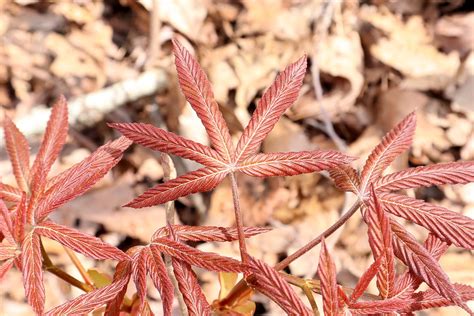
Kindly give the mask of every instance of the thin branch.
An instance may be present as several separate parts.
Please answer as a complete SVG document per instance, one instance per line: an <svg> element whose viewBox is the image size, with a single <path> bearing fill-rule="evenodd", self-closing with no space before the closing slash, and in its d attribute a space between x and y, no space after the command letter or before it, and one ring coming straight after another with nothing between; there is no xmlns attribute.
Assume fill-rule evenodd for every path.
<svg viewBox="0 0 474 316"><path fill-rule="evenodd" d="M85 282L87 284L93 287L95 287L93 282L90 277L88 273L74 252L70 249L64 246L63 247L67 254L81 275Z"/></svg>
<svg viewBox="0 0 474 316"><path fill-rule="evenodd" d="M82 290L85 292L89 292L95 289L94 287L82 282L61 269L54 265L46 252L42 243L40 243L43 260L43 268L47 271L55 275L69 284Z"/></svg>
<svg viewBox="0 0 474 316"><path fill-rule="evenodd" d="M232 171L230 174L231 185L232 187L233 200L235 215L236 225L238 233L239 246L241 257L241 262L246 263L248 259L248 256L246 248L245 237L243 229L243 224L242 213L240 207L240 201L237 182L235 175Z"/></svg>

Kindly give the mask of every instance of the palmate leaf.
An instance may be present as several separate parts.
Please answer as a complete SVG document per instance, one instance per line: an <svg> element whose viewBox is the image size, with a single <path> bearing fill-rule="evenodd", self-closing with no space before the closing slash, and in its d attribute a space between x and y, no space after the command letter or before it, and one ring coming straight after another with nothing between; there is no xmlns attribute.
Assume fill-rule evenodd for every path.
<svg viewBox="0 0 474 316"><path fill-rule="evenodd" d="M469 311L468 307L462 300L445 272L444 272L439 264L427 250L415 240L413 236L403 228L403 226L391 219L391 227L394 234L393 241L394 251L395 255L407 265L411 271L419 277L439 294L455 303L457 305Z"/></svg>
<svg viewBox="0 0 474 316"><path fill-rule="evenodd" d="M179 290L182 293L185 304L186 304L189 316L211 316L211 308L204 295L199 284L196 276L194 272L189 264L179 259L173 258L172 260L172 264L175 276L178 284Z"/></svg>
<svg viewBox="0 0 474 316"><path fill-rule="evenodd" d="M6 184L0 183L0 199L11 202L17 202L20 200L22 191L17 188L11 186Z"/></svg>
<svg viewBox="0 0 474 316"><path fill-rule="evenodd" d="M78 315L82 315L87 314L96 309L106 304L117 296L126 286L128 282L128 278L121 278L109 285L82 295L59 306L54 308L46 313L46 316Z"/></svg>
<svg viewBox="0 0 474 316"><path fill-rule="evenodd" d="M324 315L332 315L336 316L339 312L338 299L338 291L336 277L336 268L333 260L326 246L324 238L321 243L321 249L319 261L318 268L317 272L321 283L321 290L323 301L323 305Z"/></svg>
<svg viewBox="0 0 474 316"><path fill-rule="evenodd" d="M51 221L43 221L40 225L36 226L35 230L37 234L52 239L73 250L86 256L96 259L107 259L122 260L129 259L127 255L117 248L110 245L104 242L100 239L86 234L65 226L59 225Z"/></svg>
<svg viewBox="0 0 474 316"><path fill-rule="evenodd" d="M249 175L258 177L281 176L289 176L319 171L337 166L337 165L346 164L352 161L353 159L343 154L336 151L329 151L316 150L314 151L288 152L283 152L264 154L257 154L246 159L241 162L237 170Z"/></svg>
<svg viewBox="0 0 474 316"><path fill-rule="evenodd" d="M250 121L239 140L236 149L236 162L241 162L257 152L263 140L270 132L283 114L296 100L306 72L307 59L305 55L288 66L285 70L278 75L274 82L264 93L262 97L259 101Z"/></svg>
<svg viewBox="0 0 474 316"><path fill-rule="evenodd" d="M43 283L42 257L39 236L33 231L24 237L22 245L21 265L22 269L23 283L27 300L29 304L33 309L36 314L42 315L44 309L45 297L45 291Z"/></svg>
<svg viewBox="0 0 474 316"><path fill-rule="evenodd" d="M212 145L220 155L225 162L229 163L234 160L234 151L229 131L213 95L212 89L205 73L189 52L177 41L173 39L173 49L178 77L181 88L186 98L201 120L209 136Z"/></svg>
<svg viewBox="0 0 474 316"><path fill-rule="evenodd" d="M452 243L457 246L469 249L474 249L474 221L468 217L462 215L451 211L443 207L427 203L423 201L405 196L391 193L381 193L379 196L381 202L384 206L385 210L393 214L414 222L426 228L441 238Z"/></svg>
<svg viewBox="0 0 474 316"><path fill-rule="evenodd" d="M203 268L212 271L223 272L244 272L250 270L247 266L237 260L209 252L204 252L179 242L166 238L156 237L149 247L154 251L156 250L164 253L172 257L182 260L189 264Z"/></svg>
<svg viewBox="0 0 474 316"><path fill-rule="evenodd" d="M373 187L371 187L371 200L366 213L368 228L369 245L370 245L373 255L376 260L381 259L380 269L377 274L377 287L379 290L380 296L385 299L393 295L395 280L395 268L394 255L392 245L392 232L390 226L390 221L388 216L384 211L380 204L376 193Z"/></svg>
<svg viewBox="0 0 474 316"><path fill-rule="evenodd" d="M134 123L129 124L125 123L117 123L113 124L107 124L111 127L115 128L128 138L136 143L154 150L176 155L186 159L193 160L203 165L210 167L222 167L224 164L218 153L209 147L193 141L184 138L175 134L156 127L150 124Z"/></svg>
<svg viewBox="0 0 474 316"><path fill-rule="evenodd" d="M448 184L466 184L474 181L474 161L460 161L458 162L439 163L434 165L411 168L390 174L380 178L373 184L378 191L392 191L396 190Z"/></svg>
<svg viewBox="0 0 474 316"><path fill-rule="evenodd" d="M9 259L1 263L0 264L0 281L2 280L5 275L12 267L14 263L14 259L12 258L13 259Z"/></svg>
<svg viewBox="0 0 474 316"><path fill-rule="evenodd" d="M225 169L215 168L211 168L205 167L178 177L163 184L160 184L146 191L141 195L124 206L140 208L165 203L165 202L176 199L182 196L198 192L203 192L211 190L217 186L222 181L229 171Z"/></svg>
<svg viewBox="0 0 474 316"><path fill-rule="evenodd" d="M366 164L365 164L361 173L361 185L360 190L363 196L368 188L368 184L372 182L382 175L382 173L393 161L397 156L407 150L411 145L416 126L416 114L413 112L393 128L390 132L385 135L380 144L376 146L368 158Z"/></svg>
<svg viewBox="0 0 474 316"><path fill-rule="evenodd" d="M163 307L163 311L164 315L171 315L174 293L174 288L172 283L168 275L165 264L161 256L161 253L154 249L147 246L147 250L149 254L147 257L147 267L149 275L152 280L155 287L160 293Z"/></svg>
<svg viewBox="0 0 474 316"><path fill-rule="evenodd" d="M41 221L42 219L46 218L49 213L67 202L82 194L94 185L98 181L106 175L108 171L118 163L122 157L123 153L130 145L131 141L124 137L122 137L100 147L93 153L82 161L53 178L48 183L48 188L42 196L38 204L35 215L37 221Z"/></svg>
<svg viewBox="0 0 474 316"><path fill-rule="evenodd" d="M29 184L30 164L29 160L30 152L30 147L24 135L19 130L9 117L5 116L4 125L4 130L6 149L11 162L14 175L19 188L25 192L29 192Z"/></svg>
<svg viewBox="0 0 474 316"><path fill-rule="evenodd" d="M35 160L31 169L31 181L36 181L29 186L33 189L41 191L45 183L44 183L46 176L49 172L53 163L57 159L62 148L66 140L68 132L68 112L66 100L64 96L60 96L54 104L51 113L42 142ZM35 178L41 173L42 182L37 180L41 178Z"/></svg>
<svg viewBox="0 0 474 316"><path fill-rule="evenodd" d="M249 258L249 264L253 272L255 277L250 276L248 280L253 288L267 296L280 306L288 315L312 315L308 308L306 307L290 286L281 276L277 271L260 260L253 258Z"/></svg>
<svg viewBox="0 0 474 316"><path fill-rule="evenodd" d="M186 241L222 242L238 240L238 235L237 228L233 227L203 226L172 225L174 233L179 240ZM243 227L244 235L247 238L270 231L272 229L268 227ZM152 242L156 237L169 237L169 228L167 226L157 229L152 238Z"/></svg>

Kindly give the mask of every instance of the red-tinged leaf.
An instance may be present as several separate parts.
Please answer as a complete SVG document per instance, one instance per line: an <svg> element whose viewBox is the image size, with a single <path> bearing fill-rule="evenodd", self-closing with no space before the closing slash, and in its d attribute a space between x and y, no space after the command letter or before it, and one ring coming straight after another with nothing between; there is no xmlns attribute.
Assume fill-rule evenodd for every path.
<svg viewBox="0 0 474 316"><path fill-rule="evenodd" d="M198 116L201 120L209 136L212 145L224 160L229 163L233 161L234 155L234 151L232 142L228 128L216 102L210 84L206 75L192 55L177 41L173 39L173 49L178 77L181 88L187 100L196 112Z"/></svg>
<svg viewBox="0 0 474 316"><path fill-rule="evenodd" d="M369 284L373 278L374 278L378 271L382 262L382 256L379 256L369 267L360 278L353 291L350 298L350 302L353 303L362 296L369 285Z"/></svg>
<svg viewBox="0 0 474 316"><path fill-rule="evenodd" d="M291 176L305 173L309 173L328 169L342 164L346 164L353 160L349 157L336 151L329 151L316 150L314 151L307 151L280 153L258 154L250 157L242 161L239 165L237 170L249 175L258 177L281 176Z"/></svg>
<svg viewBox="0 0 474 316"><path fill-rule="evenodd" d="M174 231L179 240L186 241L208 241L221 242L238 240L238 233L235 227L202 226L172 225ZM247 238L270 231L271 227L243 227L244 236ZM152 241L158 237L168 237L169 235L167 225L157 230L152 237Z"/></svg>
<svg viewBox="0 0 474 316"><path fill-rule="evenodd" d="M394 294L396 292L396 296L400 298L406 298L414 292L419 286L423 281L422 279L409 270L403 274L396 279ZM427 250L433 257L438 262L442 255L446 252L450 245L440 239L434 234L430 233L424 243L424 246Z"/></svg>
<svg viewBox="0 0 474 316"><path fill-rule="evenodd" d="M68 132L68 115L67 102L64 96L60 96L52 107L51 115L39 150L35 160L31 169L31 181L33 181L38 173L48 174L54 162L57 158L66 140ZM45 183L36 183L36 189L41 190ZM30 185L32 191L34 186Z"/></svg>
<svg viewBox="0 0 474 316"><path fill-rule="evenodd" d="M104 259L125 260L130 258L126 254L117 248L110 245L97 238L68 227L60 225L50 221L43 221L40 225L36 226L35 231L40 235L52 239L73 250L86 256L96 259Z"/></svg>
<svg viewBox="0 0 474 316"><path fill-rule="evenodd" d="M411 221L426 228L441 238L452 243L457 246L469 249L474 249L474 221L468 217L451 211L443 207L424 202L424 201L412 198L407 196L390 193L380 193L379 198L386 211Z"/></svg>
<svg viewBox="0 0 474 316"><path fill-rule="evenodd" d="M0 231L9 242L13 242L15 241L14 234L14 228L12 220L10 211L8 209L3 200L0 199Z"/></svg>
<svg viewBox="0 0 474 316"><path fill-rule="evenodd" d="M237 145L236 152L236 161L241 162L257 152L263 140L270 132L283 114L296 100L306 72L307 61L306 54L294 63L289 65L285 70L278 75L274 82L265 92L259 101L250 121L248 125L245 129Z"/></svg>
<svg viewBox="0 0 474 316"><path fill-rule="evenodd" d="M388 216L384 211L373 187L371 187L371 201L370 201L367 213L369 244L371 248L373 255L376 260L381 259L381 264L377 274L377 287L379 290L379 296L385 299L390 297L394 294L395 274L395 266L394 255L392 245L392 232L390 226L390 221Z"/></svg>
<svg viewBox="0 0 474 316"><path fill-rule="evenodd" d="M109 285L82 295L78 297L52 309L45 314L47 316L78 315L84 315L106 304L110 301L117 297L126 286L128 282L128 278L120 278L119 280L115 281Z"/></svg>
<svg viewBox="0 0 474 316"><path fill-rule="evenodd" d="M29 145L24 135L19 130L9 117L5 115L4 126L4 132L7 152L9 156L12 166L14 175L19 188L25 192L29 192L29 177L30 167L29 163L30 149Z"/></svg>
<svg viewBox="0 0 474 316"><path fill-rule="evenodd" d="M14 263L14 259L11 259L7 260L2 263L0 263L0 282L9 270L10 270Z"/></svg>
<svg viewBox="0 0 474 316"><path fill-rule="evenodd" d="M22 191L16 188L6 184L0 183L0 199L11 202L17 202L21 199L21 195Z"/></svg>
<svg viewBox="0 0 474 316"><path fill-rule="evenodd" d="M25 193L23 193L21 199L16 208L15 213L13 224L13 234L14 240L20 243L23 241L25 234L25 225L27 224L28 218L26 200L27 198Z"/></svg>
<svg viewBox="0 0 474 316"><path fill-rule="evenodd" d="M379 191L392 191L396 190L448 184L464 184L474 182L474 161L462 161L458 162L440 163L434 165L411 168L390 174L376 180L374 184L375 188Z"/></svg>
<svg viewBox="0 0 474 316"><path fill-rule="evenodd" d="M321 243L321 249L320 256L317 273L320 279L321 285L321 290L323 301L323 305L324 315L338 315L339 311L338 306L338 294L336 276L336 268L333 260L326 246L324 238Z"/></svg>
<svg viewBox="0 0 474 316"><path fill-rule="evenodd" d="M122 289L118 291L115 297L107 303L105 312L103 316L112 316L119 315L121 306L126 293L128 283L131 276L132 267L132 263L128 260L124 260L119 262L116 267L112 283L122 282L123 285Z"/></svg>
<svg viewBox="0 0 474 316"><path fill-rule="evenodd" d="M147 262L148 272L154 284L155 288L157 288L160 293L163 307L163 315L171 315L174 293L174 288L172 283L168 275L166 267L160 253L155 249L148 247L149 256L147 258Z"/></svg>
<svg viewBox="0 0 474 316"><path fill-rule="evenodd" d="M356 302L350 305L349 306L349 310L352 314L359 315L363 314L364 315L381 315L387 313L395 312L400 310L404 308L407 304L406 300L404 300L397 298L391 298L386 300L374 301L366 301Z"/></svg>
<svg viewBox="0 0 474 316"><path fill-rule="evenodd" d="M414 302L407 304L406 309L402 309L402 311L410 311L410 312L432 308L441 307L451 306L453 305L452 301L448 300L437 293L431 289L426 290L428 291L420 292L416 293L411 296L410 300ZM455 288L460 295L462 300L465 302L472 300L474 300L474 288L468 285L460 284L454 284Z"/></svg>
<svg viewBox="0 0 474 316"><path fill-rule="evenodd" d="M190 265L185 262L175 258L172 258L172 263L174 274L178 283L179 291L182 293L185 304L186 304L189 316L211 316L211 309L203 293L199 284L196 276Z"/></svg>
<svg viewBox="0 0 474 316"><path fill-rule="evenodd" d="M369 156L361 174L361 193L364 194L368 188L368 184L372 182L380 176L381 176L383 172L393 161L398 155L402 153L410 147L416 127L416 117L415 112L412 112L389 132L384 137L379 145L375 147L375 148Z"/></svg>
<svg viewBox="0 0 474 316"><path fill-rule="evenodd" d="M148 252L146 247L140 247L132 256L132 275L137 291L137 293L140 303L139 311L144 311L146 300L146 295L147 283L146 285L147 268Z"/></svg>
<svg viewBox="0 0 474 316"><path fill-rule="evenodd" d="M12 244L4 241L3 243L0 243L0 261L7 260L15 257L16 255L17 248L15 244Z"/></svg>
<svg viewBox="0 0 474 316"><path fill-rule="evenodd" d="M358 174L355 169L348 165L341 165L333 168L329 170L329 173L334 182L336 187L341 190L351 192L358 194L360 185L360 179Z"/></svg>
<svg viewBox="0 0 474 316"><path fill-rule="evenodd" d="M211 271L238 272L248 271L248 267L237 260L209 252L203 252L199 250L182 243L166 238L157 237L150 245L150 248L155 249L172 257L177 258L189 264L203 268Z"/></svg>
<svg viewBox="0 0 474 316"><path fill-rule="evenodd" d="M80 195L90 188L98 181L107 174L107 172L117 164L122 157L123 153L130 145L131 141L124 137L122 137L100 147L88 157L60 174L49 181L47 190L42 198L39 202L36 213L36 218L38 222L45 218L53 210Z"/></svg>
<svg viewBox="0 0 474 316"><path fill-rule="evenodd" d="M411 271L419 277L439 294L455 303L459 306L468 310L469 310L466 305L461 299L446 273L444 272L439 264L428 251L428 250L418 243L412 235L404 229L402 225L392 220L391 223L391 227L394 234L393 243L395 255L407 265Z"/></svg>
<svg viewBox="0 0 474 316"><path fill-rule="evenodd" d="M186 139L175 134L156 127L150 124L134 123L129 124L123 123L117 123L113 124L109 124L109 126L118 130L125 136L136 143L149 148L163 152L176 155L186 159L192 160L209 167L215 167L224 166L225 164L222 159L216 151L209 147L193 141Z"/></svg>
<svg viewBox="0 0 474 316"><path fill-rule="evenodd" d="M178 198L193 193L209 191L216 187L224 178L228 174L228 170L216 168L209 168L205 167L186 174L171 180L163 184L159 184L143 193L132 201L125 205L134 208L139 208L161 204Z"/></svg>
<svg viewBox="0 0 474 316"><path fill-rule="evenodd" d="M24 288L25 290L25 295L30 306L32 307L36 314L42 315L44 309L45 295L45 291L43 283L42 257L39 236L33 231L26 235L22 244L22 258L21 262Z"/></svg>
<svg viewBox="0 0 474 316"><path fill-rule="evenodd" d="M260 260L249 257L249 263L254 273L248 280L251 284L252 288L264 294L276 303L289 315L313 315L310 311L303 303L290 286L280 275L277 271Z"/></svg>

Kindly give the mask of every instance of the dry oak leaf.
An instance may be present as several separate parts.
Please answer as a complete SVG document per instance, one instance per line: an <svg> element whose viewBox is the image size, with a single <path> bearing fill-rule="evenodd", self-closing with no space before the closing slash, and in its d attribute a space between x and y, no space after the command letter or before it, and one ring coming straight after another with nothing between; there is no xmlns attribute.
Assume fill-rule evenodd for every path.
<svg viewBox="0 0 474 316"><path fill-rule="evenodd" d="M50 238L75 251L95 259L106 259L123 260L129 257L125 253L98 238L58 224L48 220L49 214L60 206L82 194L90 188L118 163L123 153L132 142L123 137L102 146L85 159L51 179L47 180L47 175L65 143L68 129L67 102L62 96L55 102L37 157L30 168L29 147L25 137L7 116L4 123L6 146L18 187L0 186L0 231L4 237L0 245L0 260L6 260L0 267L0 277L4 275L14 262L21 271L27 300L37 315L43 314L44 308L45 292L42 278L43 268L43 259L41 247L41 237ZM12 210L8 210L2 199L17 203Z"/></svg>

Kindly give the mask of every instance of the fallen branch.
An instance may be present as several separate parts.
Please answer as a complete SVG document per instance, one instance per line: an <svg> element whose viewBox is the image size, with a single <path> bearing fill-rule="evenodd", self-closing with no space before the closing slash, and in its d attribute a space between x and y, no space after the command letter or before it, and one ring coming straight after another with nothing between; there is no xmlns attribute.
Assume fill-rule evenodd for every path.
<svg viewBox="0 0 474 316"><path fill-rule="evenodd" d="M117 83L98 91L93 92L69 101L69 121L70 125L80 127L90 127L103 119L104 115L125 104L146 96L162 91L167 87L167 76L165 71L161 69L156 69L145 72L135 79L129 79ZM31 139L34 135L41 134L45 128L50 114L50 109L42 105L33 108L29 115L16 119L15 123L28 139ZM3 131L0 131L0 148L4 147L4 142Z"/></svg>

